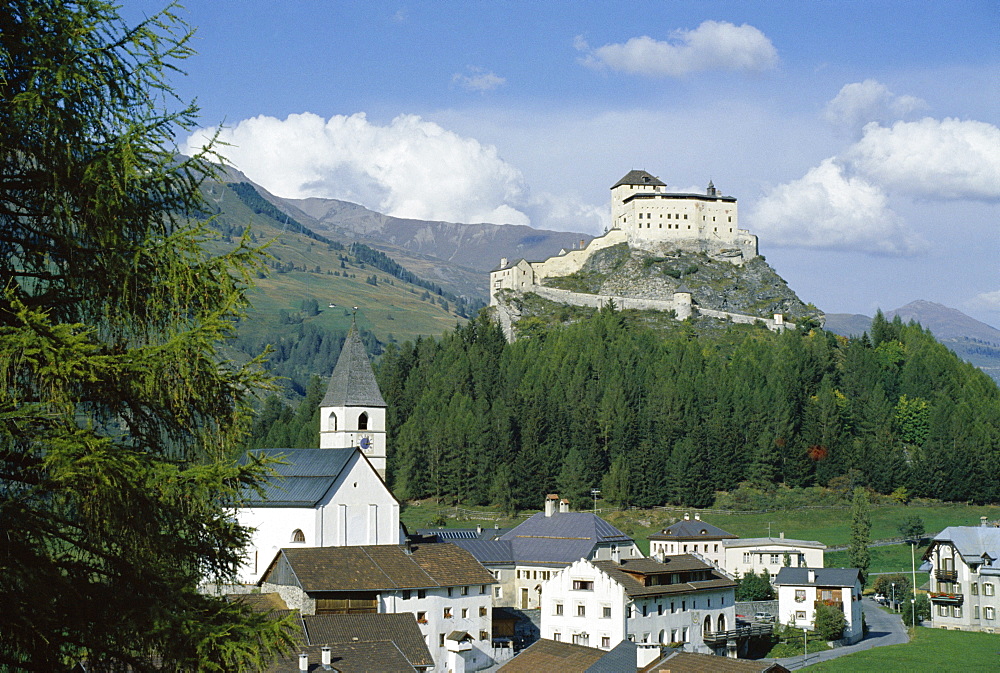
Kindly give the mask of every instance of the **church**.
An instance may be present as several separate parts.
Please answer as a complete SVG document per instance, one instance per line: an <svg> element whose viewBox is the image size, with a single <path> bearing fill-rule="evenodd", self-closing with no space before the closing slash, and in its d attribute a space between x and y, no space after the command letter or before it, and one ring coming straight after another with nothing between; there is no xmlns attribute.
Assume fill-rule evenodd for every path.
<svg viewBox="0 0 1000 673"><path fill-rule="evenodd" d="M262 493L248 490L236 511L237 522L253 531L246 558L238 573L238 582L250 584L257 582L268 565L282 548L401 544L406 537L399 521L399 504L384 482L386 459L386 405L378 387L369 359L356 327L352 325L320 406L319 449L274 448L249 452L242 460L265 457L280 461L272 464L275 473L263 486Z"/></svg>

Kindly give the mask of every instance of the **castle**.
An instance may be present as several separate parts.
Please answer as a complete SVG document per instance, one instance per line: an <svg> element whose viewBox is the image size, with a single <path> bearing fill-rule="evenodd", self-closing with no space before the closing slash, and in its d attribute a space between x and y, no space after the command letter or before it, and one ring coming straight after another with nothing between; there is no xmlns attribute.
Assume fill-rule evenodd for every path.
<svg viewBox="0 0 1000 673"><path fill-rule="evenodd" d="M532 292L555 302L598 307L612 300L620 308L674 311L677 318L683 320L696 312L702 315L746 323L762 321L771 329L778 330L794 326L777 313L768 318L697 308L692 305L691 291L683 284L676 289L672 297L657 300L587 294L547 287L543 283L545 278L565 276L578 272L595 252L624 243L633 249L643 250L656 254L673 250L699 252L740 265L759 256L757 236L738 226L737 199L721 194L711 181L704 194L668 192L666 183L644 170L632 170L611 187L611 228L578 249L565 251L537 263L522 259L511 264L505 257L490 274L490 305L494 307L509 339L513 338L513 324L518 318L514 308L498 299L504 289L519 293Z"/></svg>

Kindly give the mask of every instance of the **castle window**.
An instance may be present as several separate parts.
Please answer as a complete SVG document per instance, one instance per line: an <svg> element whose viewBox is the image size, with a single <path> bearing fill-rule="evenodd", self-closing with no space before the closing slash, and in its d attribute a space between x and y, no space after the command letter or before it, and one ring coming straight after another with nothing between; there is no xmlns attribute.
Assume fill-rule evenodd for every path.
<svg viewBox="0 0 1000 673"><path fill-rule="evenodd" d="M358 423L358 430L368 430L368 422L369 420L368 415L365 411L359 416Z"/></svg>
<svg viewBox="0 0 1000 673"><path fill-rule="evenodd" d="M688 219L688 215L686 214L684 214L684 219L686 220Z"/></svg>
<svg viewBox="0 0 1000 673"><path fill-rule="evenodd" d="M293 543L300 543L304 544L306 541L304 533L301 529L297 529L292 532L291 541Z"/></svg>

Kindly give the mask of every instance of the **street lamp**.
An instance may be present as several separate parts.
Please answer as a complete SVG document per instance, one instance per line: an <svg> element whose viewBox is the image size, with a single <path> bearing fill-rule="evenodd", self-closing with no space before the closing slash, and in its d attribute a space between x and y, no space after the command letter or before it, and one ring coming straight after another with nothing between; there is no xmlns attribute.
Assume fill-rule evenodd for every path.
<svg viewBox="0 0 1000 673"><path fill-rule="evenodd" d="M915 627L916 626L915 613L916 586L915 579L915 562L914 551L917 540L915 539L911 541L911 562L912 584L912 590L913 596L911 599L911 625Z"/></svg>
<svg viewBox="0 0 1000 673"><path fill-rule="evenodd" d="M595 488L591 488L591 494L593 498L594 502L594 514L596 515L596 509L597 498L600 494L602 490Z"/></svg>
<svg viewBox="0 0 1000 673"><path fill-rule="evenodd" d="M896 605L894 596L894 592L896 584L895 583L891 583L892 591L892 598L893 610L897 612Z"/></svg>

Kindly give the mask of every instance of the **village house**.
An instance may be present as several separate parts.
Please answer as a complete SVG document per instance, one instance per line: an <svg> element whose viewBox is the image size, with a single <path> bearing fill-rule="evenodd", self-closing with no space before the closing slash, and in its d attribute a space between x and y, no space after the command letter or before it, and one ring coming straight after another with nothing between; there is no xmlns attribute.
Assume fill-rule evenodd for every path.
<svg viewBox="0 0 1000 673"><path fill-rule="evenodd" d="M784 533L780 533L779 537L727 539L723 540L724 560L722 566L730 575L742 577L751 572L759 574L766 569L772 578L786 565L793 568L808 567L823 567L825 545L820 542L785 538Z"/></svg>
<svg viewBox="0 0 1000 673"><path fill-rule="evenodd" d="M1000 545L1000 528L986 525L985 517L980 526L955 526L946 528L935 536L924 558L931 562L930 599L932 606L932 623L934 627L1000 633Z"/></svg>
<svg viewBox="0 0 1000 673"><path fill-rule="evenodd" d="M666 556L663 561L646 558L626 559L621 561L581 559L557 573L543 585L541 596L541 637L609 650L624 640L635 642L639 649L639 667L658 656L661 645L672 645L699 652L727 654L727 641L717 642L709 634L735 629L735 583L711 565L691 555Z"/></svg>
<svg viewBox="0 0 1000 673"><path fill-rule="evenodd" d="M557 572L580 559L599 560L616 560L643 557L634 540L592 512L571 512L568 500L559 498L557 494L548 494L544 509L495 539L454 539L453 543L468 551L494 574L498 582L494 597L494 605L530 609L538 608L543 584Z"/></svg>
<svg viewBox="0 0 1000 673"><path fill-rule="evenodd" d="M816 606L820 603L837 608L844 614L846 622L842 640L851 645L863 637L862 620L862 584L860 571L855 568L831 568L783 567L773 581L778 593L779 609L779 619L780 623L814 630Z"/></svg>
<svg viewBox="0 0 1000 673"><path fill-rule="evenodd" d="M239 582L254 583L280 548L294 546L307 547L398 544L406 538L399 522L399 504L383 481L385 458L385 404L378 389L371 366L356 328L352 326L320 406L321 424L318 449L266 449L248 452L241 461L269 459L275 473L262 486L262 493L247 488L235 513L238 523L253 530L244 561L238 572Z"/></svg>
<svg viewBox="0 0 1000 673"><path fill-rule="evenodd" d="M449 543L359 546L281 549L264 572L259 582L262 592L277 592L290 608L299 610L303 615L409 613L414 616L439 671L474 671L492 665L491 602L493 576L467 552Z"/></svg>
<svg viewBox="0 0 1000 673"><path fill-rule="evenodd" d="M650 546L650 556L686 554L693 554L710 562L721 568L725 568L725 548L723 542L727 540L736 540L738 536L702 521L697 512L692 520L689 514L685 514L683 519L649 536Z"/></svg>

